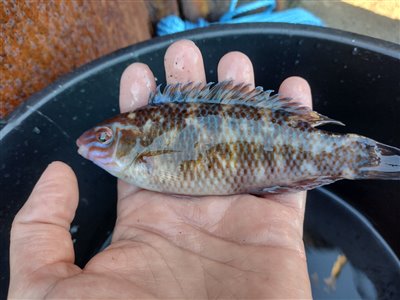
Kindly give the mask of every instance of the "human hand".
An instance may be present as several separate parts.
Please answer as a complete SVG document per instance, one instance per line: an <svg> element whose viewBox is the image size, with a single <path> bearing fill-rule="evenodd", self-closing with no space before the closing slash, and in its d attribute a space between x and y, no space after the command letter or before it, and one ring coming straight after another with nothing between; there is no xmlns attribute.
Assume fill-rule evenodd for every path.
<svg viewBox="0 0 400 300"><path fill-rule="evenodd" d="M305 192L259 197L248 195L240 195L221 197L181 198L138 189L121 181L118 182L118 196L117 219L111 245L91 259L83 269L75 265L73 246L69 230L78 202L78 189L75 175L69 167L62 163L57 162L50 165L39 180L28 200L14 219L11 233L9 298L210 298L310 298L311 294L302 235L305 200ZM179 41L170 46L165 57L166 78L168 83L192 81L197 82L206 82L202 57L198 48L191 41ZM127 68L121 78L120 105L121 111L133 110L145 104L151 91L155 89L154 75L145 64L135 63ZM231 52L222 57L218 67L218 81L231 79L254 86L254 77L252 63L243 53ZM297 77L291 77L282 82L279 92L285 96L292 97L311 107L311 93L307 82Z"/></svg>

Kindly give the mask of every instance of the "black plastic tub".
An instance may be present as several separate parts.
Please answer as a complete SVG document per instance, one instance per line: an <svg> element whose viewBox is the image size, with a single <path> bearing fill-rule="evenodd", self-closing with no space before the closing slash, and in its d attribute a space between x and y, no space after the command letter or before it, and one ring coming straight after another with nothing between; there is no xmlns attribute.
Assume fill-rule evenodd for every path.
<svg viewBox="0 0 400 300"><path fill-rule="evenodd" d="M216 81L216 69L218 61L225 52L236 50L246 53L253 61L257 84L269 89L277 89L281 81L290 75L299 75L308 80L312 88L315 110L345 123L345 128L327 128L337 131L357 133L400 148L400 46L391 43L342 31L306 26L282 24L244 24L240 25L219 26L158 38L120 50L93 62L64 77L30 99L12 114L0 132L0 196L0 218L1 264L0 299L5 297L8 284L8 252L10 227L14 216L25 201L40 174L51 161L60 160L70 164L78 176L80 191L80 202L74 222L72 236L75 242L76 262L82 266L106 241L114 226L116 202L116 180L96 166L80 157L76 152L75 139L86 129L118 112L119 79L125 67L138 61L148 64L161 84L165 81L162 57L170 43L181 38L192 39L202 51L209 81ZM309 193L306 215L305 232L309 268L315 298L349 298L366 297L400 299L400 265L398 257L400 253L400 183L396 181L343 181ZM336 289L325 286L323 278L328 277L337 255L343 252L350 260L337 280Z"/></svg>

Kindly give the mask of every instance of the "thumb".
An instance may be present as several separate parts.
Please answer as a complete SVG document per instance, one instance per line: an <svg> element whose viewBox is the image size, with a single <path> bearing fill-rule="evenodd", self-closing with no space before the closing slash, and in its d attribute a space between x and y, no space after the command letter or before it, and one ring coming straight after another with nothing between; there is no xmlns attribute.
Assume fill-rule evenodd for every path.
<svg viewBox="0 0 400 300"><path fill-rule="evenodd" d="M40 296L40 292L32 286L37 285L41 287L42 292L58 279L69 276L78 269L73 265L74 259L73 245L69 231L70 224L75 214L78 202L78 189L76 177L72 169L62 162L54 162L48 166L38 181L27 201L15 217L12 225L10 245L10 282L9 297L19 297Z"/></svg>

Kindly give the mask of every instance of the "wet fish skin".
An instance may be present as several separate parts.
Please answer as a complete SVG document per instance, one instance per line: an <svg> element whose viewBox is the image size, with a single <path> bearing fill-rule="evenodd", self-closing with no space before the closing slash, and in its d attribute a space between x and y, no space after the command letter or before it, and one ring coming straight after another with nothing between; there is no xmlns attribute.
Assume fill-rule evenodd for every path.
<svg viewBox="0 0 400 300"><path fill-rule="evenodd" d="M78 140L79 152L84 156L119 178L142 188L165 193L193 195L224 195L246 193L258 194L306 190L344 178L349 179L373 178L380 179L400 179L400 150L354 134L336 134L320 130L314 127L326 123L339 123L279 96L270 97L268 92L257 89L247 92L244 85L234 85L230 82L223 82L213 87L209 85L204 88L194 85L180 85L170 86L152 97L149 105L132 112L121 114L84 133ZM112 137L105 144L99 141L100 135Z"/></svg>

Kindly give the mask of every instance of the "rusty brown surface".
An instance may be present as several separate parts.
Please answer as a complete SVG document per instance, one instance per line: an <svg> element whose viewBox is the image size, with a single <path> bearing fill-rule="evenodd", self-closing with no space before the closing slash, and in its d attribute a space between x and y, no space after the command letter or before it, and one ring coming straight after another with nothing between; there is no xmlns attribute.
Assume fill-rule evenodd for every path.
<svg viewBox="0 0 400 300"><path fill-rule="evenodd" d="M150 38L150 21L144 0L128 1L69 1L65 0L49 1L18 1L4 0L0 6L1 45L0 56L0 118L4 117L32 94L40 90L62 75L85 63L125 46Z"/></svg>

